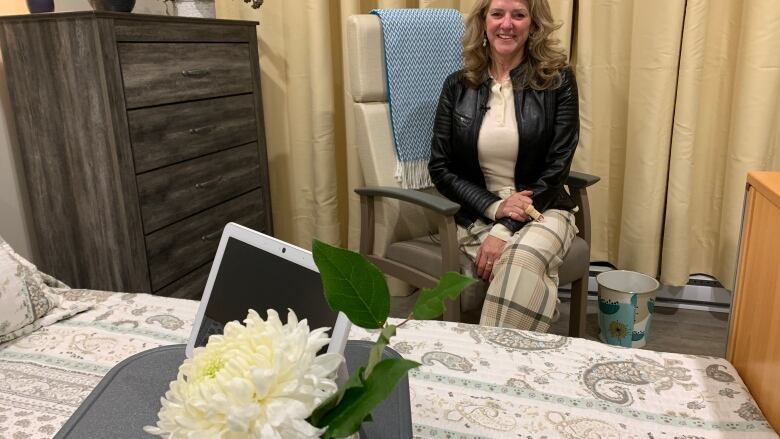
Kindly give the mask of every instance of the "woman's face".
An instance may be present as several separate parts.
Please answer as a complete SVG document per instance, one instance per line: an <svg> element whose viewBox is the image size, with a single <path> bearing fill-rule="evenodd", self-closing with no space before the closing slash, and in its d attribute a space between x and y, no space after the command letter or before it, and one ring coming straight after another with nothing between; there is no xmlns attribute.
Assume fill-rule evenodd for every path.
<svg viewBox="0 0 780 439"><path fill-rule="evenodd" d="M522 58L523 53L531 25L530 7L528 0L492 0L488 8L485 21L487 38L490 45L492 54L499 59L512 60L516 58Z"/></svg>

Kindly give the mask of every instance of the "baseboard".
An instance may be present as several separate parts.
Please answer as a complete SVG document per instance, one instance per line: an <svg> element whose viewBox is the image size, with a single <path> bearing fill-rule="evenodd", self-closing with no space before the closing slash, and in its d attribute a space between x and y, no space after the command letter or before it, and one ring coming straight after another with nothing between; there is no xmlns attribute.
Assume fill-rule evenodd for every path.
<svg viewBox="0 0 780 439"><path fill-rule="evenodd" d="M708 276L700 275L693 275L686 286L677 287L662 285L657 294L656 306L689 309L714 312L729 313L732 293L727 290L716 280ZM588 285L590 300L596 300L598 288L595 276L601 272L610 270L612 268L600 266L591 266L590 275ZM559 297L570 298L570 283L559 287Z"/></svg>

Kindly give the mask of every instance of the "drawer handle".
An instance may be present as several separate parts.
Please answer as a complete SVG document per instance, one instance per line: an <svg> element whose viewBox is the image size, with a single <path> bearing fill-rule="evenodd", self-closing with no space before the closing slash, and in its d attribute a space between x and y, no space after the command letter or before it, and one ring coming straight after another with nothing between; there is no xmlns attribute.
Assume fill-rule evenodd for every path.
<svg viewBox="0 0 780 439"><path fill-rule="evenodd" d="M200 237L201 241L209 241L214 239L220 236L221 235L221 231L216 231L209 234L205 234Z"/></svg>
<svg viewBox="0 0 780 439"><path fill-rule="evenodd" d="M219 176L211 180L203 181L205 182L196 183L195 186L196 189L204 189L208 188L217 184L221 181L223 177Z"/></svg>
<svg viewBox="0 0 780 439"><path fill-rule="evenodd" d="M202 69L186 69L181 72L182 76L193 78L200 78L206 76L210 73L208 70Z"/></svg>
<svg viewBox="0 0 780 439"><path fill-rule="evenodd" d="M193 135L197 135L208 134L212 132L213 131L213 127L209 126L204 126L206 127L201 127L193 128L189 129L189 133Z"/></svg>

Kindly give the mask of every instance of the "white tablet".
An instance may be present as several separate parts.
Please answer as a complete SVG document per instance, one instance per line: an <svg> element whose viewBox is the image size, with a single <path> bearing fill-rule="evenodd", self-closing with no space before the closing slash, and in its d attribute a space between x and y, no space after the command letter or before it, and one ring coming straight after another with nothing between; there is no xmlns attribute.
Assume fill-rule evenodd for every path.
<svg viewBox="0 0 780 439"><path fill-rule="evenodd" d="M346 315L333 311L326 302L320 276L311 252L234 223L228 223L224 228L205 288L186 349L186 356L191 359L194 348L205 345L210 335L220 333L227 322L234 320L243 322L250 308L258 312L261 318L266 319L268 309L275 309L285 324L289 308L293 310L300 320L307 319L310 329L329 326L331 339L326 352L343 353L349 334L351 324Z"/></svg>

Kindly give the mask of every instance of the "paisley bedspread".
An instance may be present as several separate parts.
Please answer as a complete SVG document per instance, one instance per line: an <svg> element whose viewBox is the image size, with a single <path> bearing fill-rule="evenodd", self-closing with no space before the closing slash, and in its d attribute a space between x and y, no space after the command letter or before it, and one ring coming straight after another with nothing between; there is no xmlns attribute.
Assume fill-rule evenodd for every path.
<svg viewBox="0 0 780 439"><path fill-rule="evenodd" d="M415 438L640 438L644 439L749 438L779 438L765 420L733 367L725 359L616 348L585 340L530 332L452 323L411 321L400 327L390 346L406 357L423 365L410 373L410 392ZM162 345L186 342L198 302L144 295L71 290L65 294L65 300L95 303L92 309L0 346L0 438L51 438L110 368L132 354ZM375 339L376 334L354 327L350 339Z"/></svg>
<svg viewBox="0 0 780 439"><path fill-rule="evenodd" d="M60 428L102 378L115 364L136 353L159 346L186 342L199 302L141 294L113 293L73 289L62 294L66 301L87 302L95 304L91 309L73 317L39 329L31 334L0 345L0 438L7 439L52 438Z"/></svg>
<svg viewBox="0 0 780 439"><path fill-rule="evenodd" d="M675 354L611 347L598 342L539 333L433 321L411 321L400 327L390 345L405 357L420 362L423 366L410 372L410 392L415 438L586 438L687 439L710 438L779 438L764 418L732 365L722 358ZM359 328L353 328L351 338L374 340L377 336Z"/></svg>

